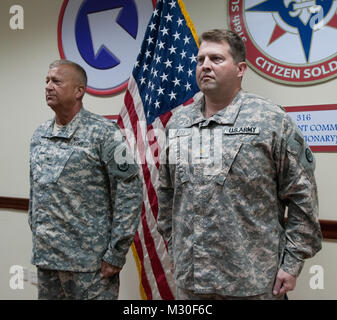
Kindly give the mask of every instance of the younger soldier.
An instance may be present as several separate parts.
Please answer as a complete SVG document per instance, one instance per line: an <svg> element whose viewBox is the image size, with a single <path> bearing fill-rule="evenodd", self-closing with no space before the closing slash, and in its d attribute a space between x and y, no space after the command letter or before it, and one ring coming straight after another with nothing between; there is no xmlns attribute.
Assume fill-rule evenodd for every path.
<svg viewBox="0 0 337 320"><path fill-rule="evenodd" d="M202 93L196 98L194 103L175 112L166 127L168 140L167 147L163 148L159 177L159 207L158 224L159 230L166 239L172 259L178 299L284 299L286 292L294 289L297 278L304 264L304 259L311 257L321 249L321 233L318 217L317 191L314 175L315 160L297 127L283 109L271 102L242 90L241 84L246 68L244 43L235 32L224 30L212 30L201 35L196 70L197 83ZM288 218L285 222L285 210L288 206Z"/></svg>

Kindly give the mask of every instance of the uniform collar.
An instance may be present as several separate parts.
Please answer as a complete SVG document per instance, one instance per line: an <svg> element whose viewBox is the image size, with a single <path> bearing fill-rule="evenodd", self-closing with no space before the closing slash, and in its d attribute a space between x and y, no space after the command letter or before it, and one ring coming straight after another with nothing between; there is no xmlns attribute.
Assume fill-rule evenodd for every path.
<svg viewBox="0 0 337 320"><path fill-rule="evenodd" d="M70 139L73 135L77 129L81 120L81 119L86 111L85 111L84 107L82 107L79 112L75 115L71 122L66 125L56 134L55 135L53 131L55 122L55 116L54 118L50 123L45 132L42 136L46 138L51 138L55 137L59 138Z"/></svg>
<svg viewBox="0 0 337 320"><path fill-rule="evenodd" d="M228 125L232 125L234 124L239 113L242 101L244 95L244 91L241 89L238 93L234 99L231 104L221 110L209 118L205 118L203 114L203 110L205 109L205 102L204 95L202 95L196 100L195 104L195 108L194 108L190 118L190 122L189 127L194 125L199 124L199 126L207 126L211 122L215 122L219 124Z"/></svg>

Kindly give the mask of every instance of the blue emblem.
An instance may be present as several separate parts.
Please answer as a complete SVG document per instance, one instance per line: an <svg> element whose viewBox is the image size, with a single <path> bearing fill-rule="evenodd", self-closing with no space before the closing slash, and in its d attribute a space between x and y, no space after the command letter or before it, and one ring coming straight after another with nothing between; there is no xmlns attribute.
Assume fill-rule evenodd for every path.
<svg viewBox="0 0 337 320"><path fill-rule="evenodd" d="M268 0L264 2L247 9L246 11L275 12L278 13L283 21L290 26L298 29L298 30L305 55L307 62L309 59L314 25L318 25L326 17L333 5L334 0L299 1L289 0Z"/></svg>
<svg viewBox="0 0 337 320"><path fill-rule="evenodd" d="M58 31L58 37L59 49L61 58L71 60L79 64L86 70L88 77L87 92L97 95L108 95L118 93L126 87L142 43L147 25L153 11L153 4L151 0L64 0L60 13Z"/></svg>
<svg viewBox="0 0 337 320"><path fill-rule="evenodd" d="M110 10L118 8L122 8L116 20L117 24L127 32L131 36L136 40L138 28L138 22L137 9L133 0L102 0L98 1L94 0L85 0L77 16L75 31L77 45L81 55L86 62L93 67L99 69L108 69L114 67L120 63L120 58L115 55L107 48L103 46L101 50L96 55L92 44L93 40L91 35L88 15L95 13Z"/></svg>

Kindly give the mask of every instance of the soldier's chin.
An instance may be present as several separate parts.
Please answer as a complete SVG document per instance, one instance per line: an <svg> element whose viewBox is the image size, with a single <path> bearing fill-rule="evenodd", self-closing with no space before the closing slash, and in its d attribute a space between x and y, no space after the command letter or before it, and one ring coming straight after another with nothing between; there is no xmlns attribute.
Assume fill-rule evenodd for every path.
<svg viewBox="0 0 337 320"><path fill-rule="evenodd" d="M50 108L54 110L55 108L55 103L53 103L53 101L49 99L49 101L47 98L47 104Z"/></svg>
<svg viewBox="0 0 337 320"><path fill-rule="evenodd" d="M215 86L213 84L206 82L208 83L203 83L200 87L200 88L202 92L207 91L205 92L215 89Z"/></svg>

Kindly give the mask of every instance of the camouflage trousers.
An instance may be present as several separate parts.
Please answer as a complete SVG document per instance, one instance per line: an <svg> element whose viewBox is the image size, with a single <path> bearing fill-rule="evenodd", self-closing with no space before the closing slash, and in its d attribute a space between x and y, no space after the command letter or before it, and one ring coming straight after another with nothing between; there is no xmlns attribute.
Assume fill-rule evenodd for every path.
<svg viewBox="0 0 337 320"><path fill-rule="evenodd" d="M275 296L271 293L273 292L252 296L245 296L241 297L237 296L224 296L217 294L202 294L196 293L193 291L180 288L177 287L176 292L176 299L179 300L285 300L286 296L285 295Z"/></svg>
<svg viewBox="0 0 337 320"><path fill-rule="evenodd" d="M48 270L37 267L38 283L38 299L41 300L117 300L119 289L119 273L109 278L101 278L99 269L95 272L74 272L68 271Z"/></svg>

